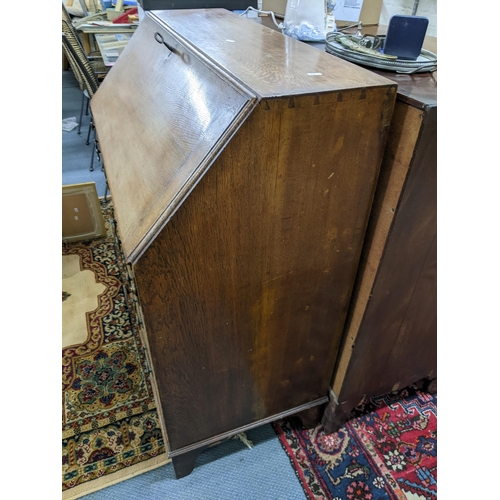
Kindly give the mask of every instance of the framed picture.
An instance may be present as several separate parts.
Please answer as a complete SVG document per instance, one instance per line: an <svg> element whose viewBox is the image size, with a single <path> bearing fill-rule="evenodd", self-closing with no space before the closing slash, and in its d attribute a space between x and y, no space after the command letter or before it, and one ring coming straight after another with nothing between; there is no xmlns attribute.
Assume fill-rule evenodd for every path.
<svg viewBox="0 0 500 500"><path fill-rule="evenodd" d="M62 186L62 240L66 242L78 241L102 237L106 235L106 228L95 184L94 182L66 185Z"/></svg>

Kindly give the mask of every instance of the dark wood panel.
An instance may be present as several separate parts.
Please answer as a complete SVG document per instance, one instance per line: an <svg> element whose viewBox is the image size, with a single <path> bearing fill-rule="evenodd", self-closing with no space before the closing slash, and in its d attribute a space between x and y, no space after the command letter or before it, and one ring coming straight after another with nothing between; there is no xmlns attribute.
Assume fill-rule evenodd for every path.
<svg viewBox="0 0 500 500"><path fill-rule="evenodd" d="M262 101L135 266L138 285L171 449L175 450L309 402L327 395L359 258L395 96L394 86ZM187 416L196 415L195 425Z"/></svg>
<svg viewBox="0 0 500 500"><path fill-rule="evenodd" d="M437 238L435 237L432 243L425 263L407 308L406 313L396 340L388 358L383 371L384 375L381 381L381 392L392 383L392 390L405 387L424 377L433 378L437 377L437 347L436 343L437 321L437 286L436 282L437 268Z"/></svg>
<svg viewBox="0 0 500 500"><path fill-rule="evenodd" d="M324 423L329 432L333 432L347 417L350 411L362 398L388 392L412 383L435 372L437 343L436 320L437 313L436 294L437 174L436 163L437 157L436 131L437 113L436 108L431 108L422 113L422 125L417 131L404 127L404 121L395 121L391 126L388 143L400 144L400 138L417 133L418 139L405 183L401 187L401 194L389 232L386 239L372 286L368 289L359 286L369 270L368 259L363 257L364 264L359 273L341 359L334 378L333 388L338 401L332 403L325 413ZM364 251L365 255L370 252L377 233L372 218ZM374 203L374 218L380 217L386 194L382 188L376 194L382 199ZM383 163L382 170L394 168L394 158L389 145ZM352 311L360 307L358 323L354 324ZM398 104L402 109L407 104ZM360 296L367 296L361 302Z"/></svg>
<svg viewBox="0 0 500 500"><path fill-rule="evenodd" d="M367 308L372 297L374 284L380 268L390 233L408 176L422 124L422 116L421 111L397 100L392 118L389 134L370 216L370 220L364 243L364 250L361 258L345 332L343 346L336 368L333 389L339 395L358 335L362 330L362 326ZM368 372L368 364L363 367Z"/></svg>
<svg viewBox="0 0 500 500"><path fill-rule="evenodd" d="M184 9L188 8L193 9L222 8L232 10L246 9L247 7L251 6L257 9L258 5L257 0L139 0L139 3L143 6L144 10Z"/></svg>
<svg viewBox="0 0 500 500"><path fill-rule="evenodd" d="M436 328L437 307L436 292L437 280L436 271L437 203L437 144L436 140L437 108L431 108L423 116L423 123L415 155L384 257L386 269L381 269L373 293L380 297L373 305L373 315L367 315L365 327L369 331L383 331L390 349L388 359L376 365L375 377L379 382L376 390L381 393L396 386L401 387L428 375L436 366L437 333ZM389 266L397 272L389 272ZM423 355L417 359L419 353Z"/></svg>

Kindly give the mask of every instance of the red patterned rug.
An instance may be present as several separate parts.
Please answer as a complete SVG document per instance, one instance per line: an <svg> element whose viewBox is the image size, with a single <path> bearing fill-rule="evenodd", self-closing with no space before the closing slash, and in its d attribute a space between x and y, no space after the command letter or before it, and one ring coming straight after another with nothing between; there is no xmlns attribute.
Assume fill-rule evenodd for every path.
<svg viewBox="0 0 500 500"><path fill-rule="evenodd" d="M322 425L310 430L304 429L294 418L273 423L283 448L286 452L308 499L359 500L397 499L402 500L437 499L437 396L421 391L415 387L409 387L396 393L373 398L353 412L352 417L337 433L325 435Z"/></svg>

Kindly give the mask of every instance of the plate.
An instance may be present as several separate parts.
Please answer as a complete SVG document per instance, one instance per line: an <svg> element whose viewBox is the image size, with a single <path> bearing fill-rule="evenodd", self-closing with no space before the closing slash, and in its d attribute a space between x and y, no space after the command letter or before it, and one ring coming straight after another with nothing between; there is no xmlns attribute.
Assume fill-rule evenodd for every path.
<svg viewBox="0 0 500 500"><path fill-rule="evenodd" d="M435 71L437 68L437 55L427 50L422 49L420 54L416 60L406 60L402 59L390 60L386 60L362 53L348 48L334 40L340 34L336 32L331 32L326 35L326 52L351 62L375 68L393 71L399 73L409 74Z"/></svg>

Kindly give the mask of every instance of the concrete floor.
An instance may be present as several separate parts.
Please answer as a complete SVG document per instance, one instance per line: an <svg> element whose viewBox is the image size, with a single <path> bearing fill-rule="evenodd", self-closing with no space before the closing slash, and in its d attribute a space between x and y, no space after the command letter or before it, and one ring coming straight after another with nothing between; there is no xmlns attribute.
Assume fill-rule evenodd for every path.
<svg viewBox="0 0 500 500"><path fill-rule="evenodd" d="M90 116L85 114L85 108L84 110L81 127L81 132L79 135L76 128L69 132L62 130L62 185L75 184L89 182L95 182L99 198L105 195L105 177L101 168L103 164L97 160L97 156L94 156L94 169L91 173L89 169L91 160L92 148L92 144L86 145ZM82 93L71 69L62 72L62 119L74 117L78 123L82 100Z"/></svg>

